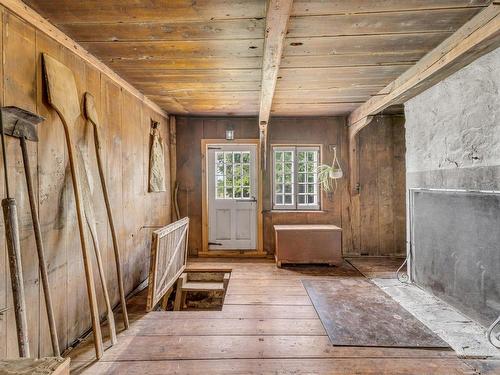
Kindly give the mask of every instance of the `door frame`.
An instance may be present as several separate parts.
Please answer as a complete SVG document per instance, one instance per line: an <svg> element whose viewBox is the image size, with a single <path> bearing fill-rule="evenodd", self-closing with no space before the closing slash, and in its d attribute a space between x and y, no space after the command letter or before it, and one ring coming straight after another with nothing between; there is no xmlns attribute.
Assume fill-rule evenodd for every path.
<svg viewBox="0 0 500 375"><path fill-rule="evenodd" d="M224 139L201 139L202 196L202 251L198 252L198 256L203 257L243 256L244 257L266 257L263 247L263 195L262 176L260 144L259 139L238 139L229 141ZM249 145L257 145L256 149L257 187L257 228L256 226L257 237L256 242L257 248L253 250L209 250L208 245L209 222L208 217L208 191L207 180L208 160L207 155L209 146L228 145L228 144Z"/></svg>

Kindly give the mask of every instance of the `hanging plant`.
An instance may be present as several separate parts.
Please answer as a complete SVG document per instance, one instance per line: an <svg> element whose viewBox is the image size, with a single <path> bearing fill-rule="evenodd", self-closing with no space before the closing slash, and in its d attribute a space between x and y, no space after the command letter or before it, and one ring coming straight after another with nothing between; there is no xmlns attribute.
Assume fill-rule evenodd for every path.
<svg viewBox="0 0 500 375"><path fill-rule="evenodd" d="M337 157L336 148L334 146L333 151L334 155L332 165L320 164L317 169L318 180L322 189L326 192L331 192L336 190L337 186L337 180L343 177L343 172Z"/></svg>

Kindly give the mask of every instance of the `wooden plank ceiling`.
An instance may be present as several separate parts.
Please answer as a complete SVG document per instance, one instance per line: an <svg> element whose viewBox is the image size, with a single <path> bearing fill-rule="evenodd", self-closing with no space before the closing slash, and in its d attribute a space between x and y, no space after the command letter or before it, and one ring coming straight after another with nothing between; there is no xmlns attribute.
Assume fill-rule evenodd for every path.
<svg viewBox="0 0 500 375"><path fill-rule="evenodd" d="M150 98L170 113L201 115L257 115L259 111L266 8L266 0L85 0L23 0L29 5L86 48ZM272 115L303 116L348 114L404 72L492 1L490 0L294 0L271 111Z"/></svg>

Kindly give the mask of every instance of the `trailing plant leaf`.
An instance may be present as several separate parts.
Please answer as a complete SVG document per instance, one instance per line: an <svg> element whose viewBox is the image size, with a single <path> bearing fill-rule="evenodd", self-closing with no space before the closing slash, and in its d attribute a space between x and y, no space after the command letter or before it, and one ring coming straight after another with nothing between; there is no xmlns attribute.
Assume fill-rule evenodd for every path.
<svg viewBox="0 0 500 375"><path fill-rule="evenodd" d="M319 183L324 192L331 192L336 190L337 186L337 179L342 178L343 176L343 172L338 161L336 153L336 148L334 148L334 157L331 165L322 164L317 167L316 171L318 178Z"/></svg>
<svg viewBox="0 0 500 375"><path fill-rule="evenodd" d="M333 182L331 178L330 177L330 172L332 169L332 167L326 164L322 164L317 167L317 172L318 180L322 189L326 192L329 192L333 190Z"/></svg>

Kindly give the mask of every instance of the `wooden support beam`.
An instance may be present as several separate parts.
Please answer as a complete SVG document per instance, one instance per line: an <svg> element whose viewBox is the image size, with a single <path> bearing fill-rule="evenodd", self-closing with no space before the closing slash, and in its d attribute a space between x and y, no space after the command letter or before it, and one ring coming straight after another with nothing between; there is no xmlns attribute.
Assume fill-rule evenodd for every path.
<svg viewBox="0 0 500 375"><path fill-rule="evenodd" d="M363 119L352 126L349 126L348 131L349 153L349 162L350 184L350 190L352 195L358 194L360 190L359 179L359 130L371 123L373 116L368 116Z"/></svg>
<svg viewBox="0 0 500 375"><path fill-rule="evenodd" d="M376 95L352 112L349 118L349 124L356 133L369 123L364 119L377 113L394 104L401 104L432 86L488 52L500 46L500 1L495 0L492 4L487 7L459 29L455 33L426 55L415 65L390 84Z"/></svg>
<svg viewBox="0 0 500 375"><path fill-rule="evenodd" d="M169 142L170 164L170 178L171 210L171 221L173 222L181 219L178 211L177 200L176 188L177 182L177 168L176 129L176 117L172 115L169 118Z"/></svg>
<svg viewBox="0 0 500 375"><path fill-rule="evenodd" d="M262 77L260 101L259 120L260 135L262 158L262 164L265 170L266 163L267 143L267 127L269 120L273 98L275 90L287 29L288 23L292 8L293 0L269 0L266 17L266 23L264 49L262 71Z"/></svg>

